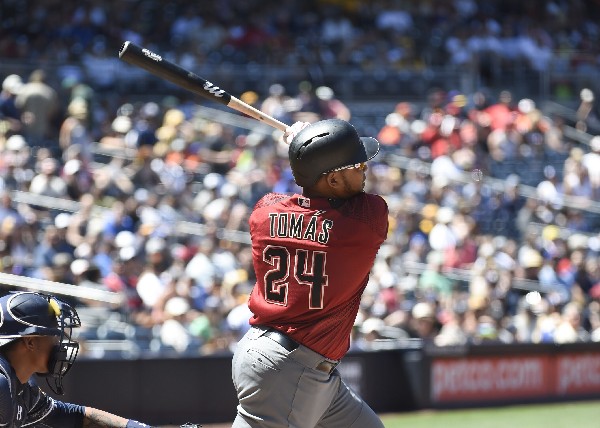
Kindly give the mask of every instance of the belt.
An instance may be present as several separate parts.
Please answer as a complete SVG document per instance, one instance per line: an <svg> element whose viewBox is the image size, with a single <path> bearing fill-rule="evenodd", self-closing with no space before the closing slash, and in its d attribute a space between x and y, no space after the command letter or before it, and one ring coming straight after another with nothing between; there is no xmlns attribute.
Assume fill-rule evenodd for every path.
<svg viewBox="0 0 600 428"><path fill-rule="evenodd" d="M268 329L263 335L278 343L285 349L289 352L291 352L295 350L299 347L299 343L295 341L288 336L274 329Z"/></svg>
<svg viewBox="0 0 600 428"><path fill-rule="evenodd" d="M300 346L298 342L295 341L288 336L275 329L269 328L263 335L276 342L289 352L296 350ZM327 360L323 360L316 365L315 369L328 374L331 374L338 364Z"/></svg>

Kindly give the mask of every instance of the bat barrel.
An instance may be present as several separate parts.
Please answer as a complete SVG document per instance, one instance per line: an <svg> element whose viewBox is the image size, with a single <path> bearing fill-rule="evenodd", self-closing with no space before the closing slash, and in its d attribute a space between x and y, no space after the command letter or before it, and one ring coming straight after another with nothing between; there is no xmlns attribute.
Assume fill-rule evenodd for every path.
<svg viewBox="0 0 600 428"><path fill-rule="evenodd" d="M232 96L228 93L212 83L181 67L165 59L160 55L149 50L141 47L129 41L125 41L120 48L119 53L119 58L128 63L144 69L150 73L169 81L196 94L232 108L271 126L285 132L287 125Z"/></svg>
<svg viewBox="0 0 600 428"><path fill-rule="evenodd" d="M144 69L153 74L201 96L207 98L224 105L228 105L231 98L230 94L202 78L191 72L165 59L160 55L148 49L139 46L129 41L125 41L122 45L119 51L119 57L126 62Z"/></svg>

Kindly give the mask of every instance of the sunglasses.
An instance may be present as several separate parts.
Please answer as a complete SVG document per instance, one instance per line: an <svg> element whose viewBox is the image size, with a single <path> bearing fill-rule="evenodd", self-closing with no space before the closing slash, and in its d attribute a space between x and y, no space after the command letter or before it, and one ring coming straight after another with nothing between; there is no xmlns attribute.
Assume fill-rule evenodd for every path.
<svg viewBox="0 0 600 428"><path fill-rule="evenodd" d="M364 171L365 170L367 166L366 162L363 162L355 164L341 167L339 167L325 172L322 174L327 174L333 172L350 169L359 169Z"/></svg>

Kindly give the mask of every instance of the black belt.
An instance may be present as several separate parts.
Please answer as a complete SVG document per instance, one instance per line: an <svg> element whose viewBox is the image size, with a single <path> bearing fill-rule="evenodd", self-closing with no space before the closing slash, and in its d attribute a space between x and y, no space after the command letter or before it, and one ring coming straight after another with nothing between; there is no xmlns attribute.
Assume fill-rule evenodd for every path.
<svg viewBox="0 0 600 428"><path fill-rule="evenodd" d="M264 334L264 336L268 337L272 340L278 343L285 349L289 352L291 352L295 350L299 347L299 343L295 341L288 336L274 329L268 329Z"/></svg>
<svg viewBox="0 0 600 428"><path fill-rule="evenodd" d="M295 341L288 336L275 329L271 328L265 332L264 335L265 336L276 342L289 352L291 352L295 350L299 347L299 343ZM331 362L326 360L322 360L315 368L315 369L326 373L331 374L336 367L337 367L338 363Z"/></svg>

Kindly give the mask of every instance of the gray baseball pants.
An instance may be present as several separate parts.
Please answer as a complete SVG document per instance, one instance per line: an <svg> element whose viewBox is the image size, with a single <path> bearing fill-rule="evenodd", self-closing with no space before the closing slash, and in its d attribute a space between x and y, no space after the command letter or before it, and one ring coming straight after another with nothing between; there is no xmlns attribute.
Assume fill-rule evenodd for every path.
<svg viewBox="0 0 600 428"><path fill-rule="evenodd" d="M323 361L328 361L321 355L302 345L290 351L269 336L269 329L262 327L252 327L239 342L235 351L232 362L232 378L239 402L233 428L384 428L383 423L371 408L343 382L338 371L334 369L331 373L322 371Z"/></svg>

